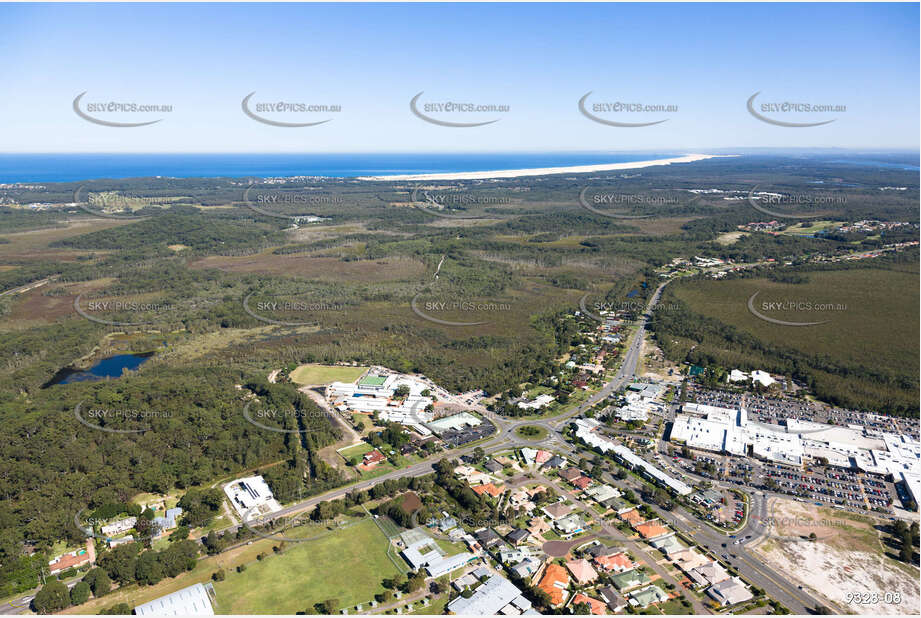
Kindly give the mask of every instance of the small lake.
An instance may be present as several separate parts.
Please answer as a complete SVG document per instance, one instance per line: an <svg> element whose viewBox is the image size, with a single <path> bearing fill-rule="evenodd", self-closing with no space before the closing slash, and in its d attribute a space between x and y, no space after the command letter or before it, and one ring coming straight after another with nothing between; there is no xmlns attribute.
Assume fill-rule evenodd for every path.
<svg viewBox="0 0 921 618"><path fill-rule="evenodd" d="M45 387L60 384L67 384L77 382L101 380L107 378L118 378L122 376L124 370L134 370L153 356L152 352L142 354L122 354L101 359L87 370L79 370L71 368L62 369L47 383Z"/></svg>

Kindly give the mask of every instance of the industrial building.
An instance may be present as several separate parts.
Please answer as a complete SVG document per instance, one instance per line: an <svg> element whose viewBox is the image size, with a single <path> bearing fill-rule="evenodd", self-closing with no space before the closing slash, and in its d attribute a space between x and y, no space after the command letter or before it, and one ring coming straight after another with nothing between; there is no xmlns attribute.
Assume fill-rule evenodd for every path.
<svg viewBox="0 0 921 618"><path fill-rule="evenodd" d="M271 491L262 476L251 476L231 481L224 486L224 491L233 506L241 518L250 520L263 515L276 512L281 509L281 505L276 501Z"/></svg>
<svg viewBox="0 0 921 618"><path fill-rule="evenodd" d="M214 589L210 583L204 584L198 583L138 606L134 608L134 614L140 616L192 616L215 615L213 607Z"/></svg>

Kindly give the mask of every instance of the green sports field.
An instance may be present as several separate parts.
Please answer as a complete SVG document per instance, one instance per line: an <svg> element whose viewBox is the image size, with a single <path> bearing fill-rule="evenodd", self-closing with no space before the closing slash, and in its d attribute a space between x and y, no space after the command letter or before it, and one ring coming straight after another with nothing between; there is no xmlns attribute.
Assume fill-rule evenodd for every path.
<svg viewBox="0 0 921 618"><path fill-rule="evenodd" d="M306 364L298 367L290 373L290 381L300 384L312 385L319 384L327 384L335 381L346 382L353 382L369 368L367 367L331 366L314 364Z"/></svg>
<svg viewBox="0 0 921 618"><path fill-rule="evenodd" d="M319 540L290 544L282 555L271 553L262 561L250 563L244 573L228 572L225 581L215 583L218 614L265 614L270 613L293 614L300 612L315 613L313 605L328 599L339 599L339 607L351 607L358 603L367 604L375 594L383 591L380 580L397 575L397 569L387 556L388 541L371 519L367 518L345 529L333 532Z"/></svg>

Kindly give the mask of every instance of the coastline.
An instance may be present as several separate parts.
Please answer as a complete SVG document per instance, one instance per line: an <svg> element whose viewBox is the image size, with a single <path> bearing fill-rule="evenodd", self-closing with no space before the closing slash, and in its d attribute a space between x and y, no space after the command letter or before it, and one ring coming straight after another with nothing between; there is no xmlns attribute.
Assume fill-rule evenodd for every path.
<svg viewBox="0 0 921 618"><path fill-rule="evenodd" d="M608 171L637 169L654 166L681 163L689 163L713 158L734 157L740 155L722 155L689 154L679 157L642 161L602 164L556 167L469 172L456 172L421 174L410 174L379 176L368 176L356 177L357 180L374 181L427 181L450 180L477 180L539 176L557 174L574 174Z"/></svg>

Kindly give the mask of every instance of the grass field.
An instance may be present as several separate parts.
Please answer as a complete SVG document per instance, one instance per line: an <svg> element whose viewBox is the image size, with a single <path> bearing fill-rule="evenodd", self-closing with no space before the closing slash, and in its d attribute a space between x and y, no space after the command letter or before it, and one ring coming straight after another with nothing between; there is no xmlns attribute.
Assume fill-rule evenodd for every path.
<svg viewBox="0 0 921 618"><path fill-rule="evenodd" d="M306 364L298 367L290 373L290 378L292 382L304 385L312 385L327 384L334 381L347 382L352 382L359 378L369 367L330 366L311 364Z"/></svg>
<svg viewBox="0 0 921 618"><path fill-rule="evenodd" d="M339 453L345 461L349 461L353 457L358 457L359 461L365 453L372 451L374 447L366 442L362 442L362 443L342 449Z"/></svg>
<svg viewBox="0 0 921 618"><path fill-rule="evenodd" d="M339 599L339 607L349 607L361 602L366 606L376 593L382 592L381 579L396 576L397 571L386 555L388 541L369 517L345 530L334 532L318 540L290 545L282 555L269 554L264 560L250 564L244 573L228 573L225 581L215 583L218 613L229 614L262 614L269 613L294 614L300 612L314 613L313 604L329 599Z"/></svg>
<svg viewBox="0 0 921 618"><path fill-rule="evenodd" d="M417 610L412 612L411 615L442 615L446 613L446 608L449 601L449 595L445 594L436 599L427 607L419 607L418 603L416 604Z"/></svg>

